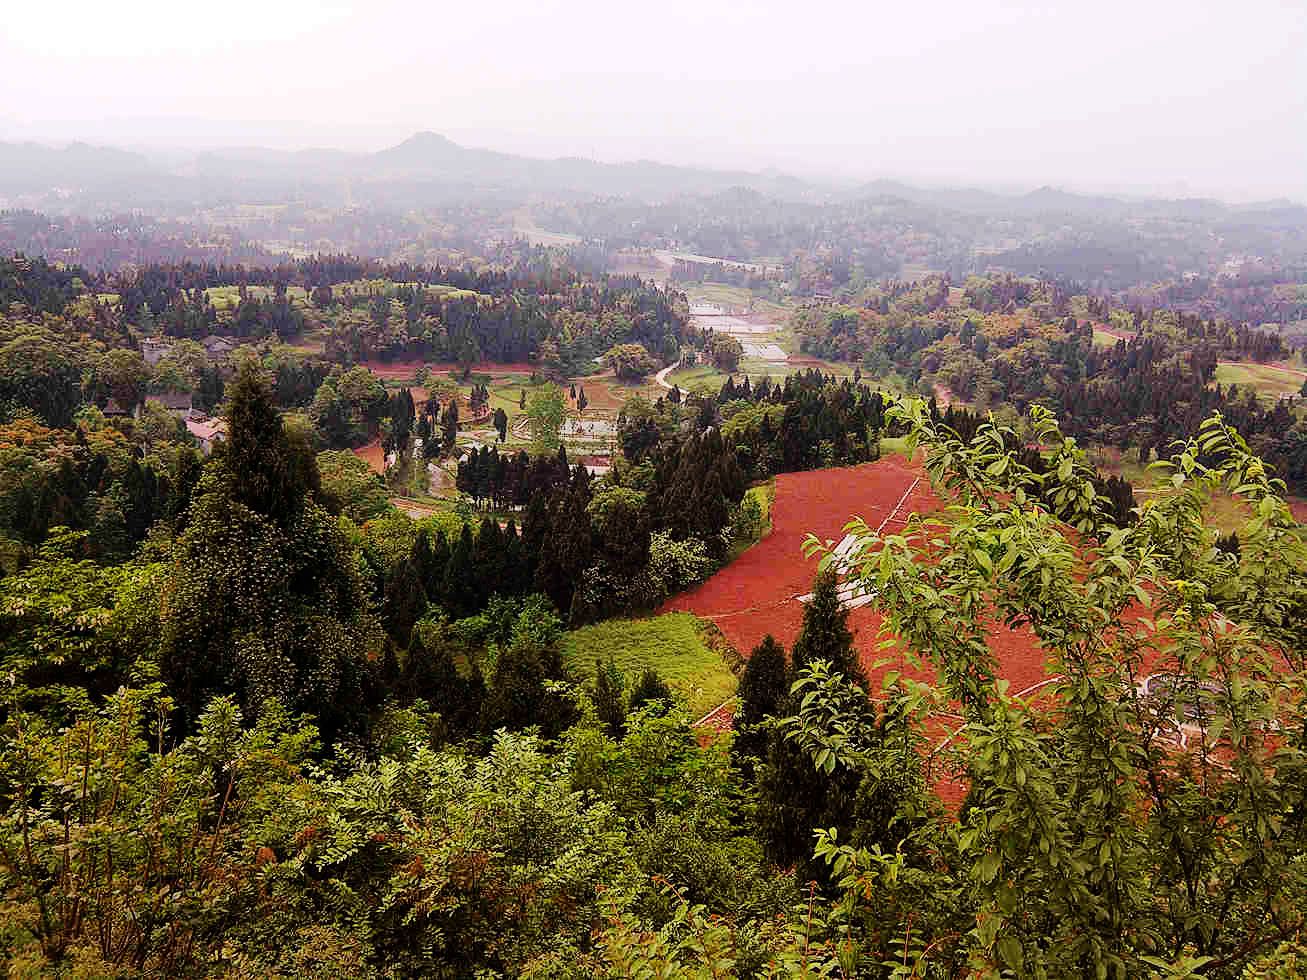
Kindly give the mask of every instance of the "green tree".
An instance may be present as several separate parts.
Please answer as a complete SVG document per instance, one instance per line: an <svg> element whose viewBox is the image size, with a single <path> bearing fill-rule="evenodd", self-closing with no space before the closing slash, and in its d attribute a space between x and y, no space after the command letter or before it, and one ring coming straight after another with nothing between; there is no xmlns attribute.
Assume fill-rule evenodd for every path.
<svg viewBox="0 0 1307 980"><path fill-rule="evenodd" d="M317 489L318 475L311 447L288 436L273 400L270 384L253 360L243 360L238 368L235 379L228 387L227 420L228 434L220 455L231 477L231 491L236 499L257 513L267 516L284 527L304 505L310 493Z"/></svg>
<svg viewBox="0 0 1307 980"><path fill-rule="evenodd" d="M833 571L827 570L817 574L811 599L806 605L801 629L792 649L792 682L816 660L824 660L831 668L865 689L867 685L867 678L853 645L853 635L847 625L849 613L839 598L839 581Z"/></svg>
<svg viewBox="0 0 1307 980"><path fill-rule="evenodd" d="M470 525L464 523L459 536L450 549L450 556L443 575L440 591L442 602L454 617L470 615L483 603L485 597L479 596L477 571L474 558L475 546Z"/></svg>
<svg viewBox="0 0 1307 980"><path fill-rule="evenodd" d="M356 523L361 524L390 510L389 495L380 475L376 474L365 459L348 450L330 450L317 454L317 466L320 475L322 502L330 510L344 514Z"/></svg>
<svg viewBox="0 0 1307 980"><path fill-rule="evenodd" d="M750 765L766 756L768 733L762 726L768 717L782 717L788 704L789 684L789 671L784 649L769 633L749 656L737 690L739 705L733 720L735 735L732 748L734 756Z"/></svg>
<svg viewBox="0 0 1307 980"><path fill-rule="evenodd" d="M274 698L292 710L314 713L327 736L361 727L368 709L368 652L380 649L380 631L372 616L358 558L336 520L315 504L302 505L285 529L235 498L222 486L203 487L190 508L187 528L173 543L161 599L160 670L188 726L194 723L212 696L233 693L244 710L255 717Z"/></svg>
<svg viewBox="0 0 1307 980"><path fill-rule="evenodd" d="M30 409L51 426L66 427L71 423L73 413L80 400L80 385L82 370L78 350L48 330L31 324L20 323L11 326L8 321L0 320L0 406L5 406L8 413L14 406Z"/></svg>
<svg viewBox="0 0 1307 980"><path fill-rule="evenodd" d="M738 370L740 358L743 354L743 347L739 340L729 334L723 333L714 333L708 343L705 350L707 355L717 369L728 373L732 373Z"/></svg>
<svg viewBox="0 0 1307 980"><path fill-rule="evenodd" d="M657 363L643 345L630 343L613 346L603 357L613 369L619 380L633 382L641 380L656 369Z"/></svg>
<svg viewBox="0 0 1307 980"><path fill-rule="evenodd" d="M560 434L566 414L566 403L560 388L552 384L547 384L536 390L532 395L525 409L528 418L532 439L532 452L537 455L545 456L555 454L561 444Z"/></svg>
<svg viewBox="0 0 1307 980"><path fill-rule="evenodd" d="M620 739L626 718L625 683L624 678L611 655L606 662L597 658L595 680L592 695L597 717L611 737Z"/></svg>
<svg viewBox="0 0 1307 980"><path fill-rule="evenodd" d="M1055 448L1038 473L1005 447L1022 443L991 421L964 443L917 402L894 407L889 418L909 431L907 451L923 446L931 479L956 501L945 528L914 517L904 531L881 537L856 520L853 560L898 642L941 679L936 693L888 674L881 717L863 716L861 691L817 660L800 678L798 713L786 722L787 740L802 750L815 772L862 774L863 788L918 768L931 737L926 717L942 709L962 714L947 739L925 754L965 778L968 793L957 823L916 817L887 865L883 838L872 846L823 831L816 852L839 877L845 910L889 935L902 934L910 913L917 942L906 955L917 964L978 963L1048 975L1236 975L1302 917L1301 837L1275 830L1304 792L1297 746L1285 754L1284 725L1300 729L1304 652L1299 610L1307 583L1307 544L1265 466L1219 415L1157 466L1162 476L1133 525L1118 529L1095 520L1107 503L1093 494L1093 468L1044 409L1030 411L1031 441ZM994 620L1028 622L1056 680L1039 698L1019 699L1001 681L990 637ZM1205 524L1204 512L1215 493L1233 493L1248 502L1251 517L1239 527L1239 555L1214 546L1220 531ZM886 868L908 869L912 850L945 842L950 856L905 888L889 884ZM912 814L911 793L901 794L896 810ZM1054 499L1061 519L1032 501ZM882 962L892 949L882 944L868 959ZM934 896L924 907L911 894Z"/></svg>
<svg viewBox="0 0 1307 980"><path fill-rule="evenodd" d="M673 695L668 685L653 668L646 668L630 692L628 709L632 712L644 707L669 707L674 701Z"/></svg>
<svg viewBox="0 0 1307 980"><path fill-rule="evenodd" d="M427 599L416 564L410 558L402 558L395 566L387 578L381 613L383 624L392 639L399 645L407 645L412 634L413 627L425 612Z"/></svg>
<svg viewBox="0 0 1307 980"><path fill-rule="evenodd" d="M567 680L558 643L561 632L558 619L545 603L527 601L519 615L507 647L499 653L481 715L481 725L484 730L539 728L544 737L553 738L571 723L575 714L572 702L562 694L549 689L546 682Z"/></svg>

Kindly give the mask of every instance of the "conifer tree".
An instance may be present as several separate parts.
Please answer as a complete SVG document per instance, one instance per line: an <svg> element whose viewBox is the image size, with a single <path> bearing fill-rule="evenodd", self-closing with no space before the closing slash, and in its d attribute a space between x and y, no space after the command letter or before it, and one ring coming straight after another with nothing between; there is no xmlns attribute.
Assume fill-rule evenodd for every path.
<svg viewBox="0 0 1307 980"><path fill-rule="evenodd" d="M386 583L382 607L383 624L391 638L398 644L407 644L414 625L424 612L427 604L427 598L414 561L406 557L397 562Z"/></svg>
<svg viewBox="0 0 1307 980"><path fill-rule="evenodd" d="M443 605L444 589L444 580L450 557L450 550L444 530L437 530L431 548L429 564L423 572L423 584L430 602Z"/></svg>
<svg viewBox="0 0 1307 980"><path fill-rule="evenodd" d="M517 530L515 521L510 519L503 533L504 565L503 583L499 591L506 596L522 595L530 585L529 573L521 541Z"/></svg>
<svg viewBox="0 0 1307 980"><path fill-rule="evenodd" d="M672 703L673 697L670 688L653 668L647 668L642 674L630 693L629 702L629 710L633 712L642 707L658 702Z"/></svg>
<svg viewBox="0 0 1307 980"><path fill-rule="evenodd" d="M815 581L813 597L806 607L801 630L792 650L791 682L814 661L820 659L830 663L832 671L838 672L865 690L868 684L866 675L853 648L853 636L847 625L849 611L843 607L838 595L838 581L834 573L828 570L819 574Z"/></svg>
<svg viewBox="0 0 1307 980"><path fill-rule="evenodd" d="M402 675L395 645L392 639L388 635L385 640L384 647L379 669L379 682L382 697L392 696L400 694Z"/></svg>
<svg viewBox="0 0 1307 980"><path fill-rule="evenodd" d="M592 694L597 716L604 725L607 732L612 738L620 738L624 728L626 716L624 679L611 655L606 662L596 658L596 675Z"/></svg>
<svg viewBox="0 0 1307 980"><path fill-rule="evenodd" d="M482 730L493 731L503 728L518 730L537 725L545 737L554 737L574 719L574 709L570 701L545 689L545 681L567 679L557 644L557 617L550 612L543 631L523 626L522 616L514 629L513 639L496 661L494 674L481 710Z"/></svg>
<svg viewBox="0 0 1307 980"><path fill-rule="evenodd" d="M451 453L456 445L459 416L457 398L453 397L449 402L441 416L441 421L444 453Z"/></svg>
<svg viewBox="0 0 1307 980"><path fill-rule="evenodd" d="M734 718L735 735L733 745L734 756L752 766L753 761L765 758L769 734L760 727L767 717L780 715L789 692L788 671L785 650L769 633L750 655L737 690L740 706Z"/></svg>
<svg viewBox="0 0 1307 980"><path fill-rule="evenodd" d="M425 701L430 708L440 714L443 721L454 732L464 734L472 731L476 723L480 700L476 684L461 677L447 644L437 643L429 649L419 630L414 632L405 662L401 686L408 702L419 699Z"/></svg>
<svg viewBox="0 0 1307 980"><path fill-rule="evenodd" d="M506 557L502 532L497 522L487 516L482 520L476 537L473 556L474 574L476 585L476 605L479 609L491 594L505 592Z"/></svg>
<svg viewBox="0 0 1307 980"><path fill-rule="evenodd" d="M441 590L443 602L451 615L457 618L470 615L476 611L476 585L474 560L474 543L470 526L465 523L458 539L450 550L450 557L446 567Z"/></svg>
<svg viewBox="0 0 1307 980"><path fill-rule="evenodd" d="M273 398L270 383L253 359L240 363L235 378L228 388L228 435L222 455L231 474L233 495L242 503L284 526L303 504L317 470L310 447L295 444L288 438ZM307 450L308 463L302 458Z"/></svg>

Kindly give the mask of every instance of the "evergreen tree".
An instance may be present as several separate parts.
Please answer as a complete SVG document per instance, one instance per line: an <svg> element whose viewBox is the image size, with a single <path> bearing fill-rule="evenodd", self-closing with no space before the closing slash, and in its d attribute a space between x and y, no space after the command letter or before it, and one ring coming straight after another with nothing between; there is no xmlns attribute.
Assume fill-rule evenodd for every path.
<svg viewBox="0 0 1307 980"><path fill-rule="evenodd" d="M407 645L414 625L426 610L427 598L415 562L409 558L402 558L397 562L386 583L382 608L382 621L389 635L397 643Z"/></svg>
<svg viewBox="0 0 1307 980"><path fill-rule="evenodd" d="M440 714L448 727L455 732L464 733L471 731L475 723L479 706L471 688L458 671L447 645L443 643L434 644L434 650L427 647L419 630L414 632L404 666L402 687L407 701L422 699L433 710Z"/></svg>
<svg viewBox="0 0 1307 980"><path fill-rule="evenodd" d="M669 687L652 667L643 672L630 694L629 701L629 710L633 712L642 707L659 702L665 702L669 704L673 701L673 696Z"/></svg>
<svg viewBox="0 0 1307 980"><path fill-rule="evenodd" d="M444 580L450 557L450 549L444 531L437 530L432 544L429 563L423 573L423 582L429 602L444 605Z"/></svg>
<svg viewBox="0 0 1307 980"><path fill-rule="evenodd" d="M230 386L227 412L228 438L223 445L222 456L231 475L233 496L240 502L284 526L303 505L306 495L315 489L316 462L311 451L301 444L295 444L288 438L274 401L270 383L252 359L241 363Z"/></svg>
<svg viewBox="0 0 1307 980"><path fill-rule="evenodd" d="M394 641L387 635L379 668L379 685L382 698L399 695L401 691L402 675Z"/></svg>
<svg viewBox="0 0 1307 980"><path fill-rule="evenodd" d="M838 768L829 774L814 765L812 758L791 740L774 731L768 733L766 757L758 776L759 805L756 811L758 830L767 858L780 866L798 866L801 880L823 880L827 872L823 865L813 860L814 829L835 827L841 829L841 839L847 838L859 780L858 774L847 768ZM783 709L787 714L797 708L787 703Z"/></svg>
<svg viewBox="0 0 1307 980"><path fill-rule="evenodd" d="M826 660L831 666L832 671L842 673L845 677L865 690L868 685L867 677L853 648L853 636L847 626L848 610L843 607L838 595L838 581L834 573L829 570L818 575L815 581L813 596L805 609L801 630L792 650L791 682L817 659Z"/></svg>
<svg viewBox="0 0 1307 980"><path fill-rule="evenodd" d="M734 718L735 735L733 745L734 756L751 767L755 761L767 756L768 732L760 727L767 717L779 715L789 693L788 668L784 649L769 633L750 655L737 690L740 706Z"/></svg>
<svg viewBox="0 0 1307 980"><path fill-rule="evenodd" d="M482 730L493 731L503 728L515 730L538 726L545 738L554 737L571 723L574 717L574 709L570 701L547 690L544 682L548 680L565 680L566 676L556 640L540 638L530 630L522 630L520 621L510 645L498 656L492 681L481 711Z"/></svg>
<svg viewBox="0 0 1307 980"><path fill-rule="evenodd" d="M442 584L441 592L444 605L456 619L475 613L478 607L476 584L476 571L474 563L474 543L470 526L465 523L456 542L451 549Z"/></svg>
<svg viewBox="0 0 1307 980"><path fill-rule="evenodd" d="M459 417L457 397L451 399L441 415L441 421L443 441L443 452L448 453L453 451L456 445Z"/></svg>
<svg viewBox="0 0 1307 980"><path fill-rule="evenodd" d="M626 714L624 679L611 655L606 662L596 658L596 675L592 694L597 716L604 725L607 732L612 738L620 738L624 729Z"/></svg>
<svg viewBox="0 0 1307 980"><path fill-rule="evenodd" d="M505 591L506 557L503 534L497 522L487 516L482 521L476 536L473 556L474 574L476 585L476 607L480 608L491 594Z"/></svg>

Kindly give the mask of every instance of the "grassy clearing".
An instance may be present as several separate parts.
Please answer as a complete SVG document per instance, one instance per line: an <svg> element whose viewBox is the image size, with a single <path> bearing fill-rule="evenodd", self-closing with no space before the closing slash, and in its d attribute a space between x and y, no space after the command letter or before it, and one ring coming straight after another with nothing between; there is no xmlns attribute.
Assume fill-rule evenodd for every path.
<svg viewBox="0 0 1307 980"><path fill-rule="evenodd" d="M882 456L896 454L907 458L906 441L906 437L886 437L882 436L880 440L880 448Z"/></svg>
<svg viewBox="0 0 1307 980"><path fill-rule="evenodd" d="M674 692L685 699L692 714L699 717L734 695L737 679L725 660L706 640L704 628L693 614L670 613L645 619L616 619L568 632L562 642L564 661L571 676L587 684L594 678L596 659L606 659L611 655L630 687L645 669L652 668L667 682Z"/></svg>
<svg viewBox="0 0 1307 980"><path fill-rule="evenodd" d="M1304 381L1303 376L1270 365L1251 363L1220 363L1216 368L1214 381L1224 386L1235 384L1243 388L1252 386L1263 401L1275 401L1283 395L1296 395L1301 391Z"/></svg>
<svg viewBox="0 0 1307 980"><path fill-rule="evenodd" d="M727 379L728 375L707 364L702 364L689 368L679 369L671 372L667 378L668 382L677 385L684 391L696 391L701 388L716 392Z"/></svg>
<svg viewBox="0 0 1307 980"><path fill-rule="evenodd" d="M1104 348L1109 348L1113 347L1119 342L1119 338L1111 334L1096 329L1093 333L1093 342L1094 346Z"/></svg>

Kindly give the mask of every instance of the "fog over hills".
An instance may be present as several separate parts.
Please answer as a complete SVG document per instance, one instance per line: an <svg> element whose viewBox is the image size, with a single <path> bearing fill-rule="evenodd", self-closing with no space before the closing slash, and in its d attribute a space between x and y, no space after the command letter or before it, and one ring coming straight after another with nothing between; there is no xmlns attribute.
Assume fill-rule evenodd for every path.
<svg viewBox="0 0 1307 980"><path fill-rule="evenodd" d="M342 185L356 187L364 197L399 204L407 193L414 205L503 194L549 194L629 197L651 201L744 188L784 200L828 201L890 198L937 209L988 215L1030 215L1055 213L1116 218L1144 214L1211 219L1232 213L1257 213L1259 220L1301 222L1307 211L1302 205L1284 199L1231 206L1210 198L1167 199L1083 194L1044 185L1020 194L970 187L923 186L897 180L880 179L862 183L791 176L774 171L724 170L672 165L650 160L610 163L575 156L542 158L461 145L438 133L423 130L397 144L375 152L320 148L293 150L235 146L196 151L142 152L80 142L58 145L29 142L0 142L0 202L10 207L18 196L50 191L113 191L113 205L149 207L179 194L230 201L249 194L260 200L279 194L312 195L315 187L336 195ZM92 193L87 202L103 202L103 197Z"/></svg>

